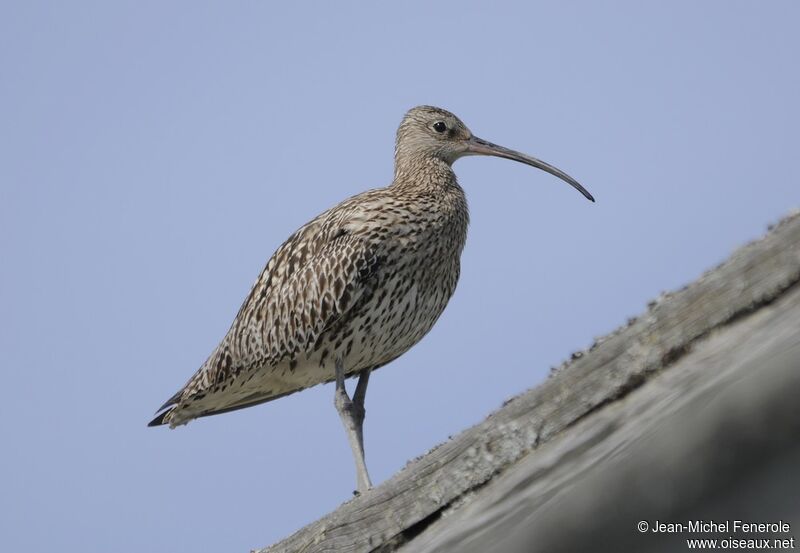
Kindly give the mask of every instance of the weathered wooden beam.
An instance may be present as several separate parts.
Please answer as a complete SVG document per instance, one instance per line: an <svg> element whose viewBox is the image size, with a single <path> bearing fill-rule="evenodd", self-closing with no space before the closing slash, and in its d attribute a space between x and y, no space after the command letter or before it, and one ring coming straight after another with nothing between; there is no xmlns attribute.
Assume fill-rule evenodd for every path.
<svg viewBox="0 0 800 553"><path fill-rule="evenodd" d="M593 413L516 463L481 489L467 504L435 522L400 551L411 553L513 553L601 551L667 552L688 550L687 538L795 539L800 547L800 313L800 286L796 285L767 306L697 341L686 355L627 396ZM733 521L753 522L788 522L790 531L754 534L734 530ZM729 522L727 532L692 531L691 521ZM687 525L678 532L652 532L658 523Z"/></svg>
<svg viewBox="0 0 800 553"><path fill-rule="evenodd" d="M513 399L481 423L465 431L412 462L382 485L344 504L335 511L261 552L345 552L390 551L412 538L436 520L443 511L459 503L535 449L603 407L616 402L685 355L697 341L772 302L800 281L800 215L794 214L777 225L765 237L736 251L728 260L679 291L661 296L642 316L596 342L588 351L576 354L545 382Z"/></svg>

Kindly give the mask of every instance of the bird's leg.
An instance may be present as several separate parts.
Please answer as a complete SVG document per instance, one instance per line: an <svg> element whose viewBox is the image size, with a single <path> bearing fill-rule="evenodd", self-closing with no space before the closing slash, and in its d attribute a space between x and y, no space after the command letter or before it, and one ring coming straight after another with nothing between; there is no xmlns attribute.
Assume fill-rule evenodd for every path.
<svg viewBox="0 0 800 553"><path fill-rule="evenodd" d="M370 373L369 369L360 374L358 383L352 401L348 395L345 386L344 368L340 360L337 360L335 365L336 375L336 385L334 403L344 426L353 454L356 466L357 480L357 493L363 493L372 487L365 461L363 442L363 423L365 416L364 402Z"/></svg>

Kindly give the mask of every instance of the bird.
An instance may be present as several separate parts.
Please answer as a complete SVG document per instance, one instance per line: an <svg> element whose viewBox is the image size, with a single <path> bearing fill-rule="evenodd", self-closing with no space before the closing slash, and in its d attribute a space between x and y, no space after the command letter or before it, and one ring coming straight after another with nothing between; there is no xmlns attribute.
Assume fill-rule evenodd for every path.
<svg viewBox="0 0 800 553"><path fill-rule="evenodd" d="M357 495L373 487L365 461L363 430L365 396L371 372L402 356L431 330L455 291L460 273L460 257L466 241L469 215L465 192L457 181L452 164L464 156L495 156L520 162L549 173L571 185L593 203L595 199L580 183L559 169L536 158L477 138L455 114L437 107L421 105L410 109L403 117L396 134L393 182L388 186L362 192L325 211L297 230L276 250L256 280L223 339L189 381L158 409L149 426L169 425L172 429L196 418L219 414L268 402L322 383L335 382L334 404L343 425L355 462ZM359 377L352 398L346 393L345 378Z"/></svg>

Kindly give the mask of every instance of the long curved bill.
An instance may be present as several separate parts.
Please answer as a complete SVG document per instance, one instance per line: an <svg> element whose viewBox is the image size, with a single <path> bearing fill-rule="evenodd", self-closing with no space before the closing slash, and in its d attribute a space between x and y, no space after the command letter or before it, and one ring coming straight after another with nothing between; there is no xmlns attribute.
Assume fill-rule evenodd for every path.
<svg viewBox="0 0 800 553"><path fill-rule="evenodd" d="M492 143L474 136L467 141L467 154L478 155L486 155L504 158L520 162L542 170L560 178L575 188L589 200L595 202L594 197L577 181L559 169L545 162L533 157Z"/></svg>

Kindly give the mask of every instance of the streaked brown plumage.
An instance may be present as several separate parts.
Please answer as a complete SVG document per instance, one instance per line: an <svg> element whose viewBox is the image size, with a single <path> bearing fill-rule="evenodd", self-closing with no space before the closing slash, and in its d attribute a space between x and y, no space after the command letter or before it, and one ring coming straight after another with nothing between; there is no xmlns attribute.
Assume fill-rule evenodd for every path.
<svg viewBox="0 0 800 553"><path fill-rule="evenodd" d="M456 288L468 222L467 201L450 165L461 156L478 154L502 156L536 166L565 179L591 200L591 196L573 179L545 163L476 138L456 116L436 107L420 106L408 111L397 132L394 181L390 186L361 193L324 212L293 234L273 255L252 288L226 336L186 385L167 401L150 425L181 425L194 418L220 413L269 401L315 385L337 379L337 405L351 439L359 475L359 492L369 487L361 440L364 396L369 372L390 362L416 344L434 325ZM356 374L362 375L352 404L344 391L343 377Z"/></svg>

